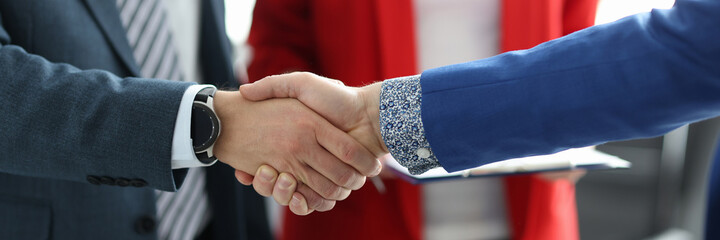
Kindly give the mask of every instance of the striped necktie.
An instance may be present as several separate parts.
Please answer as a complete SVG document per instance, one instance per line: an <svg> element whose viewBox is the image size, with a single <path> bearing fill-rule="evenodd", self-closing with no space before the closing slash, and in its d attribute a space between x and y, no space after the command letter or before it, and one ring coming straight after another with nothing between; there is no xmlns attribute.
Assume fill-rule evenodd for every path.
<svg viewBox="0 0 720 240"><path fill-rule="evenodd" d="M116 3L119 10L122 24L126 31L129 43L133 50L134 58L140 67L141 77L183 81L183 75L180 68L177 55L173 46L173 41L164 6L160 0L117 0ZM170 192L156 191L157 200L158 234L159 239L193 239L207 224L210 218L209 204L205 184L205 170L200 168L190 168L183 185L177 192Z"/></svg>

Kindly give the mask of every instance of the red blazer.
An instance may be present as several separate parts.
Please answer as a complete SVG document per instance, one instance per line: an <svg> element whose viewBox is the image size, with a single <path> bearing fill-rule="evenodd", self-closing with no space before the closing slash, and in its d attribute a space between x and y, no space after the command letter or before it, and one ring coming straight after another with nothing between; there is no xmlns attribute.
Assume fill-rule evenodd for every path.
<svg viewBox="0 0 720 240"><path fill-rule="evenodd" d="M249 42L254 49L254 59L249 68L250 81L254 81L268 75L300 70L309 71L340 80L351 86L358 86L389 78L417 74L413 9L411 0L374 0L352 1L324 0L261 0L256 3ZM367 184L344 201L339 202L332 211L301 217L286 211L279 238L287 239L422 239L423 218L420 188L398 180L384 180L388 190L381 195L372 184ZM579 239L574 184L564 181L548 182L532 175L505 178L505 185L510 229L513 239ZM538 44L592 25L594 21L597 0L503 0L502 15L501 50L505 51L529 48Z"/></svg>

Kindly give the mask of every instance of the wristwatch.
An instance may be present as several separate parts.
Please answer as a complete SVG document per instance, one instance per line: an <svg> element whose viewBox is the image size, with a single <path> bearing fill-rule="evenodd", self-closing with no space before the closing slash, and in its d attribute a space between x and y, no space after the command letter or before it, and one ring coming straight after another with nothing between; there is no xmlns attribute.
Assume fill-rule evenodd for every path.
<svg viewBox="0 0 720 240"><path fill-rule="evenodd" d="M211 164L217 160L213 153L213 147L219 136L221 127L219 119L214 111L213 102L213 98L216 91L215 87L208 87L199 91L197 95L195 96L192 107L191 120L191 135L194 151L199 161L205 164Z"/></svg>

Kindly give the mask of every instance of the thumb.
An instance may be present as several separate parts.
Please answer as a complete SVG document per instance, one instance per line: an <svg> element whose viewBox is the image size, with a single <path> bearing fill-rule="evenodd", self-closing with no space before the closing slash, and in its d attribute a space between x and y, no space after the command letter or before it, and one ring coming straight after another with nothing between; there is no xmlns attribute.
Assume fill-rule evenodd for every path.
<svg viewBox="0 0 720 240"><path fill-rule="evenodd" d="M240 86L239 90L243 97L251 101L258 101L273 98L295 98L303 84L298 84L298 81L301 81L308 76L304 76L312 73L304 73L299 72L295 73L269 76L251 84L247 84Z"/></svg>
<svg viewBox="0 0 720 240"><path fill-rule="evenodd" d="M258 101L268 99L270 98L287 97L285 93L287 93L287 88L283 81L277 78L273 78L276 76L269 76L251 84L245 84L240 86L239 90L243 97L248 100L253 101Z"/></svg>

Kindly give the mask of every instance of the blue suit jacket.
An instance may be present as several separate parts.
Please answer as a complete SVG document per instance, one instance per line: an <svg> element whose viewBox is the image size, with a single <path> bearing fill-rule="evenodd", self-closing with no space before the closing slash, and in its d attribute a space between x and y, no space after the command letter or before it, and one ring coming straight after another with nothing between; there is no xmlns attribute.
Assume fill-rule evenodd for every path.
<svg viewBox="0 0 720 240"><path fill-rule="evenodd" d="M517 51L482 60L424 71L421 77L422 94L422 117L428 140L443 166L452 171L509 158L550 153L569 148L592 145L614 140L658 136L684 124L720 115L720 0L679 0L672 10L659 10L626 18L613 23L592 27L524 51Z"/></svg>
<svg viewBox="0 0 720 240"><path fill-rule="evenodd" d="M0 0L0 153L0 239L154 239L156 234L147 227L156 213L153 188L169 191L175 191L183 181L185 171L171 171L170 162L172 134L180 100L189 83L136 78L139 73L113 1L74 0L54 1L28 1ZM221 163L207 169L207 187L213 211L212 234L217 239L267 238L268 234L262 202L251 190L246 190L234 180L232 169ZM218 0L202 1L200 54L204 78L217 86L236 86L231 65L231 47L225 34L223 1ZM87 183L88 176L104 176L129 179L142 183L147 183L148 187L97 186Z"/></svg>
<svg viewBox="0 0 720 240"><path fill-rule="evenodd" d="M564 149L598 144L613 140L658 136L684 124L720 115L720 0L677 0L673 9L654 11L625 18L616 22L593 27L541 45L529 50L513 52L482 60L425 71L421 77L422 95L422 117L428 140L443 167L450 171L463 169L503 159L556 152ZM709 219L716 223L720 222L719 197L711 197ZM719 231L708 233L708 239L720 239ZM711 190L711 196L718 196L716 187Z"/></svg>

